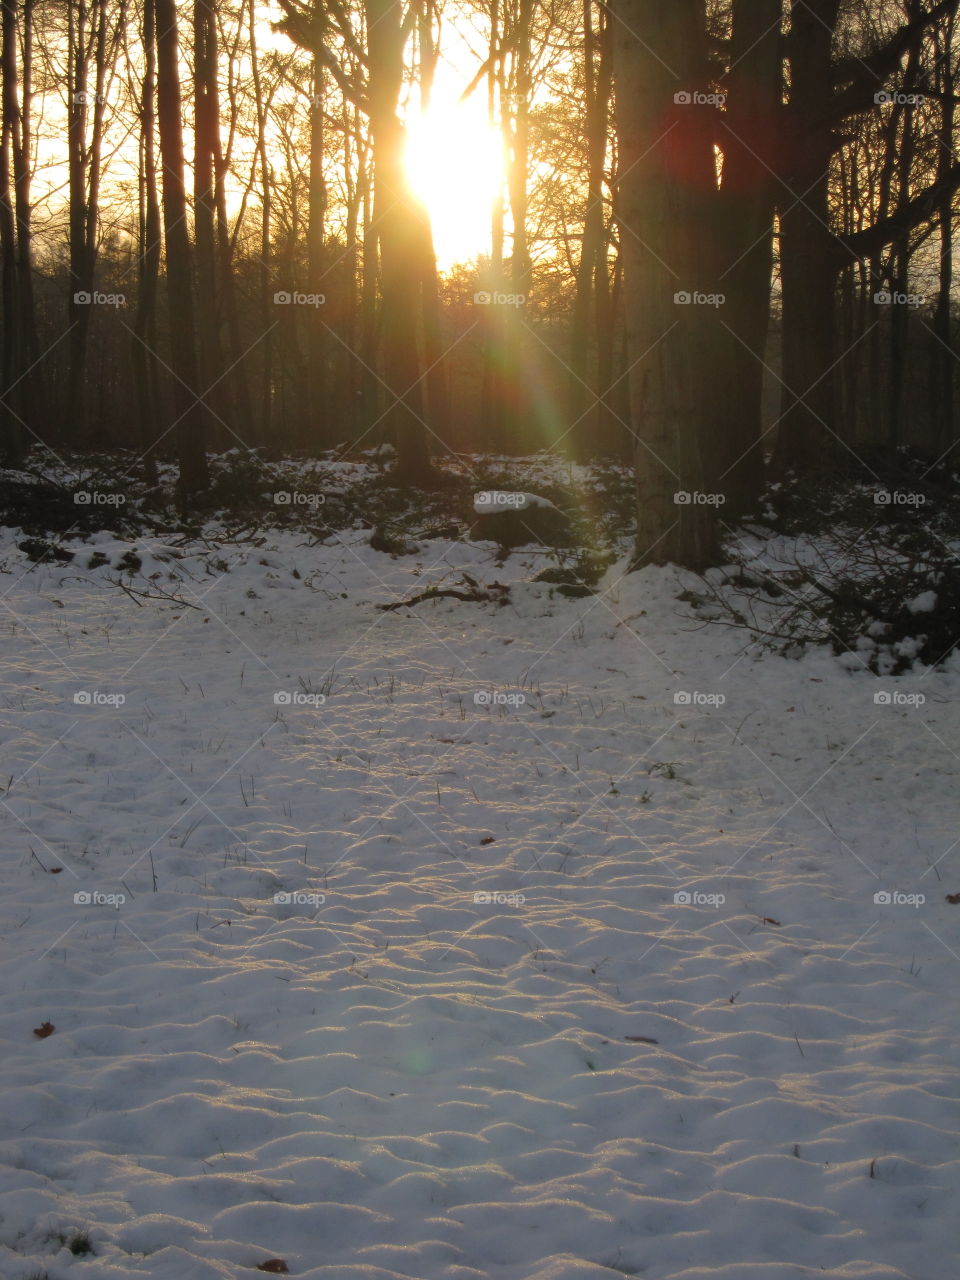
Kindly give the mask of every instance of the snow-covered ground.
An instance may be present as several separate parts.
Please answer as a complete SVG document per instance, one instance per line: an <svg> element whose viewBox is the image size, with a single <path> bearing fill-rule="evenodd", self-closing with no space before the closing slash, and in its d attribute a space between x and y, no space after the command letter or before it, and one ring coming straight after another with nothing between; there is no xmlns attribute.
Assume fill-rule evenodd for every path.
<svg viewBox="0 0 960 1280"><path fill-rule="evenodd" d="M141 539L130 588L178 593L186 604L132 596L109 582L127 545L95 538L71 565L30 565L7 530L0 545L3 894L0 900L0 1273L5 1279L232 1280L275 1258L293 1275L341 1280L590 1280L625 1275L654 1280L943 1280L956 1270L960 1191L960 935L957 805L959 669L886 681L847 670L824 650L796 662L745 648L742 632L690 623L674 570L608 571L600 596L566 600L527 580L544 562L522 552L496 567L488 547L433 541L419 559L372 552L360 531L311 549L280 531L265 545L170 551ZM460 572L513 586L506 606L445 600L387 612L375 608Z"/></svg>

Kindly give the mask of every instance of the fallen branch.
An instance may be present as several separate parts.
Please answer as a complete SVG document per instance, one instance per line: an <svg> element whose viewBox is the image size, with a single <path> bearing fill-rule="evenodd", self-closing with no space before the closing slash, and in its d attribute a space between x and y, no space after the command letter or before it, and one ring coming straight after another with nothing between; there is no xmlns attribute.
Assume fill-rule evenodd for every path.
<svg viewBox="0 0 960 1280"><path fill-rule="evenodd" d="M462 601L480 603L492 602L505 603L509 587L499 583L492 583L488 589L477 588L470 590L463 590L455 588L430 588L410 598L386 604L381 604L376 607L384 611L390 611L405 607L410 607L428 600L443 598L454 598Z"/></svg>
<svg viewBox="0 0 960 1280"><path fill-rule="evenodd" d="M122 590L141 607L140 600L145 599L163 600L183 607L187 607L202 611L201 607L185 600L180 596L166 592L159 588L152 592L141 591L131 587L124 583L119 579L108 578L107 581L112 585Z"/></svg>

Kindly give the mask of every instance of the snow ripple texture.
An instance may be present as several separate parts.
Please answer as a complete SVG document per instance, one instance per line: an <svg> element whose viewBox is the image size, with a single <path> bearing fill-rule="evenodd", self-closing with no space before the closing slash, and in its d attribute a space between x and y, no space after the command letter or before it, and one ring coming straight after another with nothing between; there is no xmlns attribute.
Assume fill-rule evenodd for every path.
<svg viewBox="0 0 960 1280"><path fill-rule="evenodd" d="M958 1257L958 965L957 772L957 669L887 684L925 690L925 704L875 703L876 679L846 671L825 652L794 661L743 650L743 635L690 626L673 570L609 571L600 596L568 601L531 582L522 552L494 570L486 548L436 543L421 575L356 538L308 552L277 534L270 550L235 549L227 574L182 556L174 584L164 548L140 541L142 590L154 571L199 608L130 601L98 571L28 566L5 534L3 566L0 966L0 1274L8 1280L236 1280L272 1257L313 1280L590 1280L627 1275L652 1280L945 1280ZM446 600L384 614L374 606L416 591L453 567L515 584L508 608ZM112 562L126 547L103 538L92 546Z"/></svg>

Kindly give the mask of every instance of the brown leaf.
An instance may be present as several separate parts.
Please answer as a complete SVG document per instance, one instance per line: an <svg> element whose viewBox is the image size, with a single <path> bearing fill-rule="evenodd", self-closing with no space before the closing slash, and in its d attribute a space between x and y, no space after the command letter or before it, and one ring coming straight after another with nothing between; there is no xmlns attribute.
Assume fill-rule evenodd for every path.
<svg viewBox="0 0 960 1280"><path fill-rule="evenodd" d="M289 1269L287 1264L283 1259L277 1258L269 1259L258 1265L256 1269L262 1272L281 1274L289 1274Z"/></svg>
<svg viewBox="0 0 960 1280"><path fill-rule="evenodd" d="M960 904L960 892L955 894L946 894L946 900L953 905Z"/></svg>
<svg viewBox="0 0 960 1280"><path fill-rule="evenodd" d="M60 867L53 867L48 869L50 874L60 874L64 868Z"/></svg>
<svg viewBox="0 0 960 1280"><path fill-rule="evenodd" d="M482 845L488 845L495 842L495 838L491 836L486 836L481 839L479 843Z"/></svg>
<svg viewBox="0 0 960 1280"><path fill-rule="evenodd" d="M48 1021L46 1021L40 1025L42 1026L33 1029L33 1034L39 1038L45 1038L51 1035L55 1030L55 1025Z"/></svg>
<svg viewBox="0 0 960 1280"><path fill-rule="evenodd" d="M627 1035L623 1037L626 1041L653 1044L659 1044L658 1040L650 1037L634 1035Z"/></svg>
<svg viewBox="0 0 960 1280"><path fill-rule="evenodd" d="M781 922L773 918L764 916L762 919L762 923L767 923L781 928Z"/></svg>

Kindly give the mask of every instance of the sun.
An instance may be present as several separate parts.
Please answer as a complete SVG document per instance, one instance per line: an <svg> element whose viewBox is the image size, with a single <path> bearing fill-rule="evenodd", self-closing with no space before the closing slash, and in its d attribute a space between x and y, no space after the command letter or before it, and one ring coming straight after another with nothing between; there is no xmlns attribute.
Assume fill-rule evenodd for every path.
<svg viewBox="0 0 960 1280"><path fill-rule="evenodd" d="M438 266L442 272L459 263L468 263L490 252L492 206L505 178L501 137L488 123L485 105L478 94L460 103L458 86L438 77L427 112L412 111L407 119L406 167L411 184L430 215Z"/></svg>

